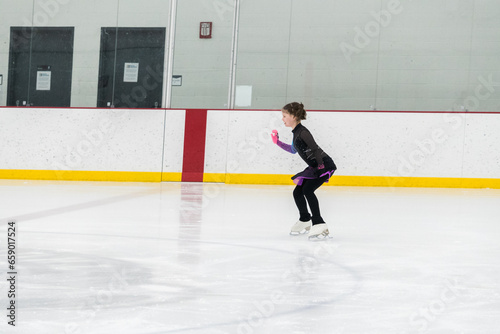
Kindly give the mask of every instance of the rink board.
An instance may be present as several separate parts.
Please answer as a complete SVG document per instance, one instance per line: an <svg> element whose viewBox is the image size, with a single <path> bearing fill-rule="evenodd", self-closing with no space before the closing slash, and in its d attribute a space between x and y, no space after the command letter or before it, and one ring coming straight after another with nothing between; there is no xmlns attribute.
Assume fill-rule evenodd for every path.
<svg viewBox="0 0 500 334"><path fill-rule="evenodd" d="M0 150L2 157L0 164L0 179L15 179L153 182L212 182L242 184L292 184L290 177L305 168L304 162L296 155L285 152L272 143L270 136L271 130L278 130L282 142L291 143L292 135L290 129L283 126L280 110L165 110L30 108L0 108L0 122L5 125L0 133ZM500 113L345 111L310 111L303 124L310 129L316 141L336 162L338 169L328 185L347 186L433 187L499 188L500 172L500 152L497 148L500 141Z"/></svg>

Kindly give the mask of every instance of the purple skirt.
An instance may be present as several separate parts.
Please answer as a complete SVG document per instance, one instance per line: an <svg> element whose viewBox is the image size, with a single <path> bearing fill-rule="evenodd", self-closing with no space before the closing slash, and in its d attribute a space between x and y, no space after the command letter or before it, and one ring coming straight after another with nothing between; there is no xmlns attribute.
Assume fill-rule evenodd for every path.
<svg viewBox="0 0 500 334"><path fill-rule="evenodd" d="M329 170L322 174L318 176L316 174L316 168L308 166L304 171L298 173L291 178L296 185L301 186L304 180L307 179L317 179L323 177L323 176L328 175L328 177L324 183L328 183L330 178L334 174L335 170Z"/></svg>

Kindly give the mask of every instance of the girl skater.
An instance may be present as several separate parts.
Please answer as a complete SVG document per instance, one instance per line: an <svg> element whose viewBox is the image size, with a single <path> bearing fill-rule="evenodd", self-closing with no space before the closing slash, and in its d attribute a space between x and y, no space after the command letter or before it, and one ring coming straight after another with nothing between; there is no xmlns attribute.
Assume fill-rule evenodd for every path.
<svg viewBox="0 0 500 334"><path fill-rule="evenodd" d="M293 192L294 199L300 214L299 220L292 226L290 234L295 235L301 234L309 232L309 240L315 240L327 238L329 234L328 226L324 221L320 214L318 199L314 193L323 183L328 182L330 178L336 170L336 166L333 160L317 145L308 129L301 124L301 120L306 120L306 111L301 103L294 102L286 105L282 108L283 121L286 127L292 127L293 139L291 146L280 141L277 130L273 130L271 135L273 142L283 149L293 154L297 153L309 165L306 169L292 177L293 182L297 185ZM308 211L307 204L308 202L312 215Z"/></svg>

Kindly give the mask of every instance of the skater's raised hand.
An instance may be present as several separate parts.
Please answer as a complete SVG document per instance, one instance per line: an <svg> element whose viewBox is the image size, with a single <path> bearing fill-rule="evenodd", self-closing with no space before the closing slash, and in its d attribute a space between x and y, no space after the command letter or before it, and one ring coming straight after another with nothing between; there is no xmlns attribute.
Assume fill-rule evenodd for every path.
<svg viewBox="0 0 500 334"><path fill-rule="evenodd" d="M272 135L271 133L272 140L274 144L278 144L279 137L278 132L277 130L272 130Z"/></svg>
<svg viewBox="0 0 500 334"><path fill-rule="evenodd" d="M272 140L274 144L277 144L277 146L288 152L293 154L297 153L297 152L293 146L294 145L289 145L282 142L279 139L278 131L276 130L272 130L272 135L271 133Z"/></svg>

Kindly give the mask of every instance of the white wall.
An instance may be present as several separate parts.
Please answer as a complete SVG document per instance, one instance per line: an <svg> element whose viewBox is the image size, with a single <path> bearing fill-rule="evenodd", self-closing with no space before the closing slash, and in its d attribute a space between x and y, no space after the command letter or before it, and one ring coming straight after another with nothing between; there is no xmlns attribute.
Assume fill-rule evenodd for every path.
<svg viewBox="0 0 500 334"><path fill-rule="evenodd" d="M309 128L318 143L335 161L338 167L337 175L360 176L500 178L500 159L499 142L500 114L460 113L411 113L319 112L311 111L303 124ZM184 145L185 110L65 109L0 108L0 169L155 172L182 173ZM270 132L276 128L283 142L290 143L292 138L291 129L283 127L280 111L208 110L204 173L255 174L293 174L307 167L298 155L289 154L271 143Z"/></svg>

